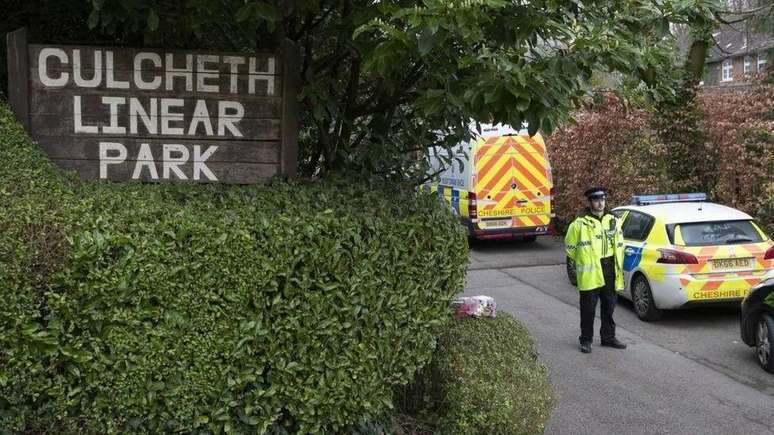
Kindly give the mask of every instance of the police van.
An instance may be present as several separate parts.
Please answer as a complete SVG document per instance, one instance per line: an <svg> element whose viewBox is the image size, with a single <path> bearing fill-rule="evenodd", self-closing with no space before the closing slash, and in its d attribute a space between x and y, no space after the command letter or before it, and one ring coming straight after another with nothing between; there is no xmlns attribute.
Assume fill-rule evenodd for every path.
<svg viewBox="0 0 774 435"><path fill-rule="evenodd" d="M429 173L436 176L425 187L448 205L468 229L471 238L484 239L520 239L533 241L540 235L554 234L553 215L551 206L553 191L552 173L544 141L539 134L530 137L526 130L516 130L506 125L481 124L479 129L471 125L472 139L458 144L451 149L430 148L429 152L430 164Z"/></svg>

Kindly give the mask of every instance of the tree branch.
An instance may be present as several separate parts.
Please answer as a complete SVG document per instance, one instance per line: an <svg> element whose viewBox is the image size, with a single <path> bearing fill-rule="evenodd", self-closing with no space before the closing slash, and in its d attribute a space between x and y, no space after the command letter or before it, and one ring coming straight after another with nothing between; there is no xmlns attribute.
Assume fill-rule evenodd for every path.
<svg viewBox="0 0 774 435"><path fill-rule="evenodd" d="M720 14L731 15L749 15L756 14L764 10L774 8L774 3L770 3L770 4L762 6L753 9L742 11L738 11L722 10L716 11Z"/></svg>
<svg viewBox="0 0 774 435"><path fill-rule="evenodd" d="M357 107L353 108L352 113L353 117L359 117L372 114L379 113L410 101L411 95L409 95L410 90L419 80L422 76L421 72L423 68L423 64L416 64L415 66L398 88L405 92L402 94L396 94L386 99L382 99L381 96L376 98L377 104L370 106L364 104Z"/></svg>
<svg viewBox="0 0 774 435"><path fill-rule="evenodd" d="M722 47L721 47L717 40L713 35L712 38L712 39L714 43L715 47L717 47L722 53L726 55L730 54L732 53L727 51Z"/></svg>
<svg viewBox="0 0 774 435"><path fill-rule="evenodd" d="M350 75L346 93L344 97L343 113L338 122L337 131L339 131L339 136L337 142L341 144L349 141L352 129L352 123L353 119L351 113L354 102L357 98L359 89L361 60L360 54L356 52L356 48L352 47L354 52L350 67Z"/></svg>
<svg viewBox="0 0 774 435"><path fill-rule="evenodd" d="M293 34L294 41L300 39L303 35L307 35L315 28L328 18L328 17L335 8L332 6L319 15L316 20L313 14L308 14L301 28Z"/></svg>

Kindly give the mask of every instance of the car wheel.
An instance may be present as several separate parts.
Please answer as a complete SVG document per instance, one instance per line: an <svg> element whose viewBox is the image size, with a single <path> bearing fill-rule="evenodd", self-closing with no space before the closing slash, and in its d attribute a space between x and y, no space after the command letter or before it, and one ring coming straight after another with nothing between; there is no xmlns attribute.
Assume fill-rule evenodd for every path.
<svg viewBox="0 0 774 435"><path fill-rule="evenodd" d="M765 313L760 316L757 322L755 330L755 344L757 357L760 364L763 369L774 374L774 355L772 355L772 345L774 342L774 318L770 315Z"/></svg>
<svg viewBox="0 0 774 435"><path fill-rule="evenodd" d="M663 311L657 308L654 301L650 287L646 278L641 275L637 275L634 279L632 285L632 301L636 315L643 321L653 321L658 320L661 318Z"/></svg>

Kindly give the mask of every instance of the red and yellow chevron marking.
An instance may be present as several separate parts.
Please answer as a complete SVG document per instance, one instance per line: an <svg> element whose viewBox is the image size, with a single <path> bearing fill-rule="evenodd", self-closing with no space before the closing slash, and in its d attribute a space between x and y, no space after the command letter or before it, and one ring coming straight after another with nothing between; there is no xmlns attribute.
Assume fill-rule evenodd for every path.
<svg viewBox="0 0 774 435"><path fill-rule="evenodd" d="M545 145L540 135L532 138L522 136L491 137L478 145L476 153L476 192L479 198L494 201L490 204L478 205L483 215L492 210L504 211L511 210L509 214L519 217L513 221L514 226L533 226L548 225L550 221L550 202L541 198L550 194L551 183L550 176L550 167L545 154ZM509 188L514 183L521 188L513 189ZM529 202L521 205L517 202L525 200Z"/></svg>
<svg viewBox="0 0 774 435"><path fill-rule="evenodd" d="M542 226L550 224L550 216L542 215L527 215L523 216L513 216L513 223L514 227L525 227Z"/></svg>
<svg viewBox="0 0 774 435"><path fill-rule="evenodd" d="M756 262L755 268L758 269L774 268L774 260L764 260L766 250L772 245L774 245L774 242L769 241L769 243L760 243L754 244L736 245L737 252L737 256L744 257L754 257Z"/></svg>
<svg viewBox="0 0 774 435"><path fill-rule="evenodd" d="M763 260L766 249L772 242L768 241L763 243L739 245L699 247L687 247L682 249L695 255L699 263L695 265L685 265L679 273L692 275L697 279L680 278L680 282L687 295L689 300L707 300L716 299L739 298L746 296L750 288L760 283L768 270L774 268L774 261L768 260ZM753 270L734 272L723 272L713 271L710 260L727 258L754 258Z"/></svg>
<svg viewBox="0 0 774 435"><path fill-rule="evenodd" d="M691 264L685 265L680 273L695 274L711 272L710 267L709 259L714 257L719 249L719 246L706 246L708 247L685 248L685 251L696 256L698 260L698 264Z"/></svg>
<svg viewBox="0 0 774 435"><path fill-rule="evenodd" d="M747 295L750 289L761 281L762 278L750 278L733 277L724 279L698 280L690 282L685 282L686 280L680 280L684 282L683 286L689 300L703 300L714 299L741 298Z"/></svg>

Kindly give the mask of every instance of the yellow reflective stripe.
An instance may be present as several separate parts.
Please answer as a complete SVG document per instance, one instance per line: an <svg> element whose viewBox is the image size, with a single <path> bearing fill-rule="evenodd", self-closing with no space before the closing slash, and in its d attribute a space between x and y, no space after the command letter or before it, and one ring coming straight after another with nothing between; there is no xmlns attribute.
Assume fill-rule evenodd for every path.
<svg viewBox="0 0 774 435"><path fill-rule="evenodd" d="M509 192L496 204L494 208L509 208L508 206L511 202L512 204L513 198L514 196L512 191L510 192Z"/></svg>
<svg viewBox="0 0 774 435"><path fill-rule="evenodd" d="M534 151L530 154L545 168L549 167L548 166L548 162L546 158L543 150L536 149L532 143L526 140L525 141L525 147Z"/></svg>
<svg viewBox="0 0 774 435"><path fill-rule="evenodd" d="M529 155L539 167L528 160L524 154L518 154L517 159L525 169L527 169L535 179L543 184L548 184L547 171L548 163L540 152L534 150L533 145L523 138L521 143L526 151L531 151Z"/></svg>
<svg viewBox="0 0 774 435"><path fill-rule="evenodd" d="M493 192L498 193L502 191L507 190L509 190L504 188L510 183L511 179L510 174L506 175L508 176L503 176L494 184L490 190L490 192ZM509 161L505 164L510 165Z"/></svg>
<svg viewBox="0 0 774 435"><path fill-rule="evenodd" d="M479 178L477 184L477 191L485 190L495 176L502 171L505 166L511 166L510 157L506 155L498 156L498 161L484 174L479 173ZM493 188L488 190L494 190Z"/></svg>

